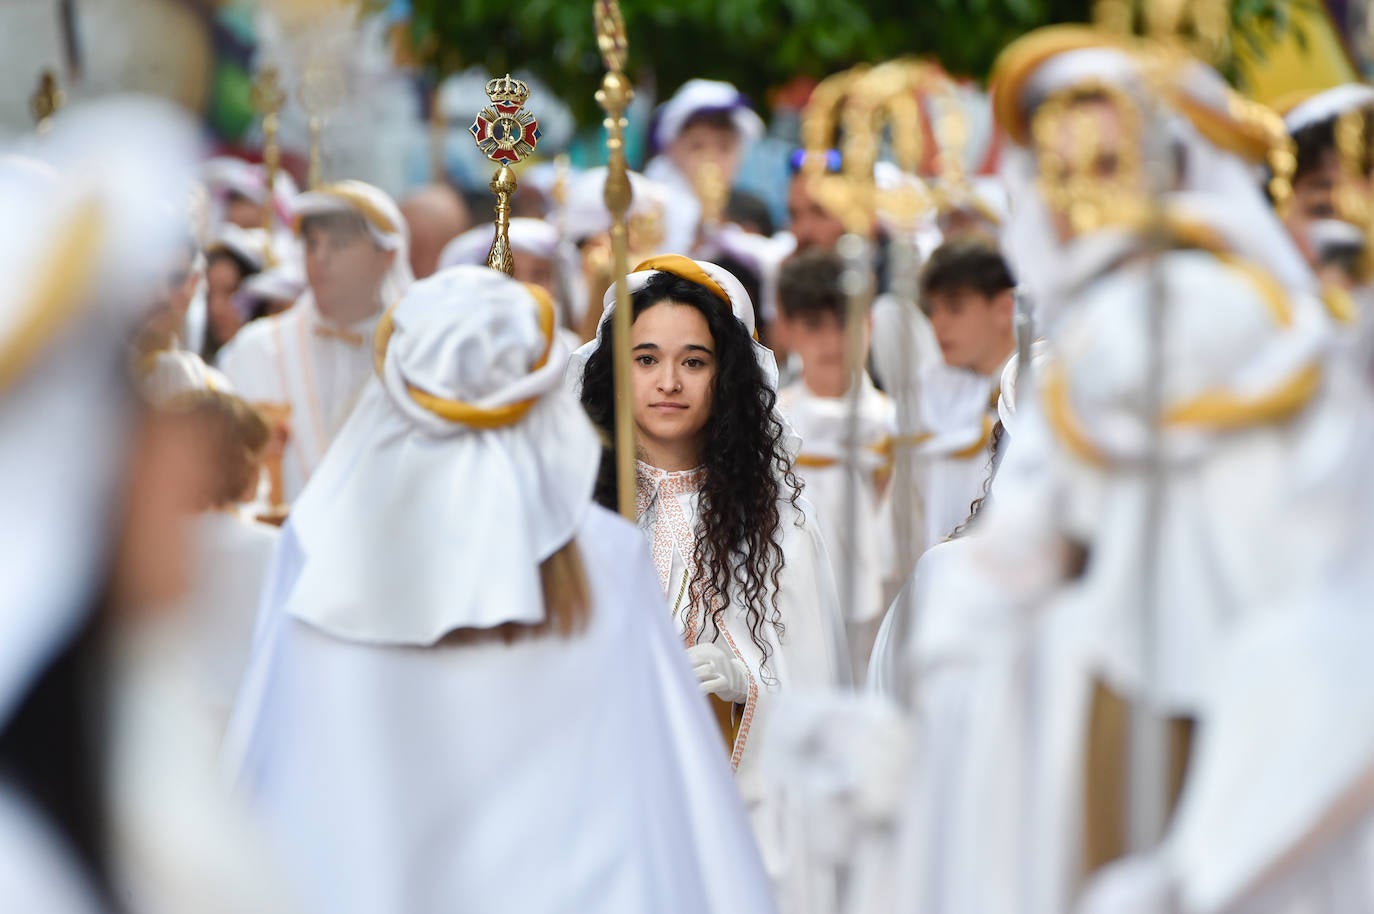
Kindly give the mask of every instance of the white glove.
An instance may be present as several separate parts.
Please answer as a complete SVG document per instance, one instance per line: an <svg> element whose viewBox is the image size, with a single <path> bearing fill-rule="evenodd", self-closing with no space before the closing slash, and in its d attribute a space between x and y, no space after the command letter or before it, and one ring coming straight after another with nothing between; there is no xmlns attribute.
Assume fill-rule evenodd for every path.
<svg viewBox="0 0 1374 914"><path fill-rule="evenodd" d="M750 679L747 669L739 659L712 643L700 643L687 648L688 658L703 694L716 694L721 700L732 703L744 703L747 699Z"/></svg>

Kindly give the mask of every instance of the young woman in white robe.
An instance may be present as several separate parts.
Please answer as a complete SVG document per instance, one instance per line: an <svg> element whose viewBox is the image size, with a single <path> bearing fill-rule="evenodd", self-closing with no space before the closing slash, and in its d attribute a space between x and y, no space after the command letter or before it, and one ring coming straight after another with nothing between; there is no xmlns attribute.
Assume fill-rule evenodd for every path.
<svg viewBox="0 0 1374 914"><path fill-rule="evenodd" d="M715 731L672 633L647 548L636 530L591 501L600 455L595 431L562 385L567 356L555 333L551 300L486 267L459 266L417 283L380 323L375 348L378 372L287 524L263 606L254 654L229 737L230 759L272 824L303 890L319 911L364 914L386 911L657 912L771 911L769 888Z"/></svg>
<svg viewBox="0 0 1374 914"><path fill-rule="evenodd" d="M650 543L658 579L703 691L714 699L765 861L786 911L808 877L793 835L788 833L780 800L782 785L769 782L757 757L772 702L787 688L848 686L850 677L843 624L827 555L809 504L799 497L799 485L791 470L790 429L775 411L776 369L771 352L752 340L753 312L747 295L734 276L714 265L670 254L644 262L629 277L633 308L634 408L638 442L638 512L640 528ZM609 290L598 340L582 348L581 401L597 426L607 433L613 420L610 314L615 290ZM613 453L606 454L598 499L614 504Z"/></svg>

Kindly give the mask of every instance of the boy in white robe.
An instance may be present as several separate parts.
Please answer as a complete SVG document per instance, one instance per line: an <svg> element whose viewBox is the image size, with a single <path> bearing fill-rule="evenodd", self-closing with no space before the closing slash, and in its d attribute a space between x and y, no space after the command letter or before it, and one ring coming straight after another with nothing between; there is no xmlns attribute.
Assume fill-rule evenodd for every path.
<svg viewBox="0 0 1374 914"><path fill-rule="evenodd" d="M1002 368L1015 348L1013 320L1015 282L994 241L975 236L950 240L935 251L924 266L920 281L922 309L928 317L945 362L929 366L920 375L921 443L916 445L918 484L926 518L925 543L927 548L946 538L969 514L971 504L981 495L988 476L989 448L996 419L996 403Z"/></svg>
<svg viewBox="0 0 1374 914"><path fill-rule="evenodd" d="M298 496L351 410L369 373L371 333L384 307L399 299L411 282L406 226L395 203L380 189L352 180L322 186L295 199L297 223L306 248L306 270L311 290L288 312L247 325L220 353L219 365L242 397L260 407L273 421L278 437L286 440L280 463L280 491L272 493L278 504L288 504Z"/></svg>
<svg viewBox="0 0 1374 914"><path fill-rule="evenodd" d="M655 112L652 140L656 154L645 169L644 176L665 186L670 198L666 211L662 249L668 251L692 251L696 246L702 219L702 210L697 185L703 165L712 165L726 190L733 186L746 148L764 135L763 121L751 108L746 98L729 82L693 78L681 86L674 95Z"/></svg>
<svg viewBox="0 0 1374 914"><path fill-rule="evenodd" d="M852 466L847 445L851 405L848 392L846 312L847 299L840 284L844 266L837 254L815 251L797 255L783 265L780 288L780 319L791 350L801 358L801 379L779 391L779 407L788 415L803 444L794 466L817 513L817 518L831 558L835 579L842 585L852 575L853 591L844 595L847 630L855 679L862 681L879 619L886 606L882 591L885 552L881 545L880 512L890 468L891 437L895 428L895 409L891 401L874 387L866 371L862 373L857 419L860 438L859 463ZM851 491L858 504L850 506Z"/></svg>
<svg viewBox="0 0 1374 914"><path fill-rule="evenodd" d="M264 604L255 654L231 733L230 756L273 823L305 891L322 912L369 914L382 911L673 912L771 911L770 893L716 734L671 629L643 539L634 528L591 503L600 454L596 433L561 384L567 358L548 298L486 267L454 267L417 284L378 325L375 377L287 526Z"/></svg>

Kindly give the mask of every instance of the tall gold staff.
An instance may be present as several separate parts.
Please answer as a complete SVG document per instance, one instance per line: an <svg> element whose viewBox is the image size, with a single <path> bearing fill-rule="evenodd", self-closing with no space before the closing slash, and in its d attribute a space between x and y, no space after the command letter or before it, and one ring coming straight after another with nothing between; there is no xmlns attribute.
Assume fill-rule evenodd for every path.
<svg viewBox="0 0 1374 914"><path fill-rule="evenodd" d="M915 249L913 232L916 220L934 202L914 174L920 161L921 135L916 91L928 77L930 66L910 61L895 61L872 68L861 66L828 78L817 87L802 117L802 137L807 153L801 170L816 201L844 224L846 233L836 248L846 262L842 281L848 298L846 321L848 341L849 419L845 449L848 466L857 468L860 456L859 419L865 331L873 295L874 272L870 237L880 210L900 229L893 247L897 278L910 277L903 305L914 308ZM874 176L884 125L890 125L898 165L908 179L880 193ZM894 496L905 506L917 504L909 455L897 452L894 469ZM915 546L908 517L901 517L897 528L898 550L903 562L915 563ZM849 473L846 527L853 532L858 526L859 481L856 473ZM831 174L826 171L826 155L837 130L843 134L842 173ZM857 578L852 567L844 568L841 597L850 604L858 598ZM897 391L899 415L917 415L909 390ZM903 432L909 432L914 426L904 421Z"/></svg>
<svg viewBox="0 0 1374 914"><path fill-rule="evenodd" d="M514 272L509 239L511 199L517 188L517 178L511 167L534 152L540 137L537 119L523 107L529 96L529 88L525 83L508 75L490 80L485 88L492 105L480 110L469 130L477 146L498 168L488 187L497 196L494 240L487 259L487 266L510 275Z"/></svg>
<svg viewBox="0 0 1374 914"><path fill-rule="evenodd" d="M251 92L251 103L262 117L263 149L263 161L266 172L266 182L268 195L267 220L265 227L269 233L273 230L276 217L274 202L277 178L280 169L279 114L286 101L286 95L280 86L278 70L275 66L267 65L262 67L254 81Z"/></svg>
<svg viewBox="0 0 1374 914"><path fill-rule="evenodd" d="M623 70L627 57L628 43L624 21L617 0L595 0L593 8L598 44L607 72L595 98L606 113L604 124L607 134L608 168L605 189L605 203L612 217L612 271L616 292L616 305L613 317L613 347L617 497L620 514L632 522L636 520L635 442L631 382L631 303L627 284L628 264L628 231L626 217L632 198L624 147L625 111L633 97L633 89Z"/></svg>

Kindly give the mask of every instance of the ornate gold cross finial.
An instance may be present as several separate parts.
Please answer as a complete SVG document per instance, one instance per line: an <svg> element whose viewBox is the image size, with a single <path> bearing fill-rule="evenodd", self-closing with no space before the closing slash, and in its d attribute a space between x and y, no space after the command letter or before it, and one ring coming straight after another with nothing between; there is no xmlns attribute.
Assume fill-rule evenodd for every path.
<svg viewBox="0 0 1374 914"><path fill-rule="evenodd" d="M265 177L269 202L267 209L267 228L269 232L273 229L275 214L274 198L277 176L280 166L280 149L278 136L280 111L286 102L287 96L280 86L278 70L274 65L265 65L259 71L252 85L250 102L262 118L263 148L263 160L266 172Z"/></svg>
<svg viewBox="0 0 1374 914"><path fill-rule="evenodd" d="M523 107L530 94L527 84L508 75L490 80L485 89L492 104L480 111L469 129L479 150L499 166L488 187L497 196L495 237L487 259L487 266L509 275L513 273L513 260L509 240L511 198L517 188L517 179L511 167L533 153L540 138L537 119Z"/></svg>
<svg viewBox="0 0 1374 914"><path fill-rule="evenodd" d="M308 63L303 74L298 94L302 105L306 112L309 137L309 161L307 183L309 188L314 189L324 182L322 140L323 130L327 116L343 101L346 89L340 64L322 54L316 54Z"/></svg>
<svg viewBox="0 0 1374 914"><path fill-rule="evenodd" d="M51 69L44 69L41 73L36 87L30 99L30 110L40 133L46 131L51 125L51 119L65 103L65 95L58 82L55 72Z"/></svg>

